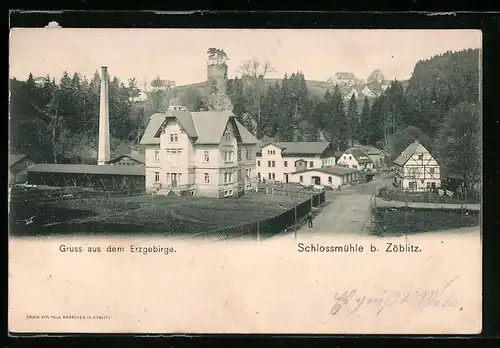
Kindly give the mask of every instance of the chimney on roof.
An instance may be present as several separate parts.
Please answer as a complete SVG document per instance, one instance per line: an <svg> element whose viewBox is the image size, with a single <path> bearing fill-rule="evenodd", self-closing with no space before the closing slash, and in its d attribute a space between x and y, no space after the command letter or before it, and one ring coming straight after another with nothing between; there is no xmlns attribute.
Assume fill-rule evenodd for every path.
<svg viewBox="0 0 500 348"><path fill-rule="evenodd" d="M105 165L110 159L110 150L109 127L109 111L108 88L108 72L106 66L101 66L101 79L100 102L100 108L99 131L99 144L98 161L98 165Z"/></svg>
<svg viewBox="0 0 500 348"><path fill-rule="evenodd" d="M419 144L419 140L417 139L415 139L414 142L415 144Z"/></svg>

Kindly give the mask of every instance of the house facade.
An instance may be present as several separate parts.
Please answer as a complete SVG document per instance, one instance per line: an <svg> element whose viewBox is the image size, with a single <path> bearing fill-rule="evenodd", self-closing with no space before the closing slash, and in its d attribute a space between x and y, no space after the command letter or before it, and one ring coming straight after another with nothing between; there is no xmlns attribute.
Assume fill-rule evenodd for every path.
<svg viewBox="0 0 500 348"><path fill-rule="evenodd" d="M156 113L151 118L140 143L145 149L146 177L146 191L151 193L166 194L173 192L180 195L194 195L223 198L239 196L250 190L255 189L256 183L255 157L257 140L245 127L238 122L232 112L220 111L194 112L173 110L163 113Z"/></svg>
<svg viewBox="0 0 500 348"><path fill-rule="evenodd" d="M338 161L338 165L341 166L358 170L374 170L374 163L362 148L353 147L346 150Z"/></svg>
<svg viewBox="0 0 500 348"><path fill-rule="evenodd" d="M257 177L260 182L289 182L291 173L308 169L334 166L336 162L334 154L335 152L330 142L269 142L261 145L257 153L256 160Z"/></svg>
<svg viewBox="0 0 500 348"><path fill-rule="evenodd" d="M411 144L398 156L394 162L395 171L394 182L395 186L402 188L404 190L420 192L432 190L441 186L440 167L437 161L425 147L416 140L415 142Z"/></svg>
<svg viewBox="0 0 500 348"><path fill-rule="evenodd" d="M9 154L9 184L15 184L25 182L27 181L27 169L31 166L35 164L35 163L29 156L21 154Z"/></svg>
<svg viewBox="0 0 500 348"><path fill-rule="evenodd" d="M306 186L311 185L318 185L329 186L333 188L337 188L344 185L350 184L359 179L359 171L351 168L338 167L313 168L295 172L290 175L290 182L299 183Z"/></svg>

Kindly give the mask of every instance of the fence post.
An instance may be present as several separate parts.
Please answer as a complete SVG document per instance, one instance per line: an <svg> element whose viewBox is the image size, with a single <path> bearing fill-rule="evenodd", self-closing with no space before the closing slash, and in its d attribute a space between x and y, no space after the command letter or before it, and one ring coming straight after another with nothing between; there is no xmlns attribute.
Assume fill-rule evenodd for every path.
<svg viewBox="0 0 500 348"><path fill-rule="evenodd" d="M295 227L295 240L297 240L298 231L297 216L297 205L295 205L295 225L294 223Z"/></svg>
<svg viewBox="0 0 500 348"><path fill-rule="evenodd" d="M260 242L260 221L257 221L257 242Z"/></svg>
<svg viewBox="0 0 500 348"><path fill-rule="evenodd" d="M373 218L372 201L372 197L370 194L370 220L369 229L370 229L369 233L372 234L373 234Z"/></svg>

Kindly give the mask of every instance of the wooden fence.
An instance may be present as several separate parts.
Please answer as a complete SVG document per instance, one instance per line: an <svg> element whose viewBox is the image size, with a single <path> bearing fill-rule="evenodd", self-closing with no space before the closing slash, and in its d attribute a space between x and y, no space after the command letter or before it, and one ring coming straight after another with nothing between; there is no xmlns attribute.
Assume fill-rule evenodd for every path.
<svg viewBox="0 0 500 348"><path fill-rule="evenodd" d="M284 231L297 226L301 220L305 218L308 213L313 207L317 207L326 201L325 190L311 195L297 205L280 214L270 218L250 223L234 226L224 228L185 236L184 239L206 239L214 241L227 240L261 240L270 238Z"/></svg>

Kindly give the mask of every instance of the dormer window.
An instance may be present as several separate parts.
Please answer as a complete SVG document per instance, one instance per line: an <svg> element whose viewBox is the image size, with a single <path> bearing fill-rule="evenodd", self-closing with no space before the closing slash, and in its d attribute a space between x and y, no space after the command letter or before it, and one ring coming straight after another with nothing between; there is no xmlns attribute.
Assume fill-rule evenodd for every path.
<svg viewBox="0 0 500 348"><path fill-rule="evenodd" d="M224 133L224 137L226 141L230 141L231 139L231 134L229 130L226 130Z"/></svg>
<svg viewBox="0 0 500 348"><path fill-rule="evenodd" d="M418 156L418 160L423 160L423 154L419 154Z"/></svg>

